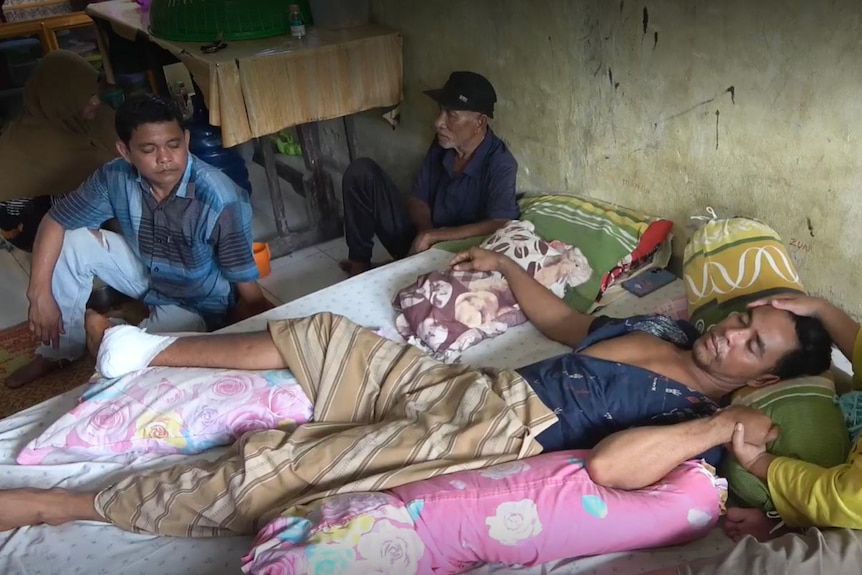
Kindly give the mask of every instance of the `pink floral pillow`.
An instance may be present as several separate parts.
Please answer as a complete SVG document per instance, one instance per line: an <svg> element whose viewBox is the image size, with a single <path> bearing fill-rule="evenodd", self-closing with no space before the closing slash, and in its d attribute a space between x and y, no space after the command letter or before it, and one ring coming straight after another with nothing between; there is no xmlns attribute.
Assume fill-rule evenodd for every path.
<svg viewBox="0 0 862 575"><path fill-rule="evenodd" d="M113 380L94 378L76 407L53 424L19 453L17 460L22 465L65 463L87 461L140 459L147 454L196 454L216 446L231 444L245 432L294 426L310 421L313 406L290 372L286 370L255 372L198 368L156 368L144 369Z"/></svg>
<svg viewBox="0 0 862 575"><path fill-rule="evenodd" d="M244 559L243 572L250 575L336 573L346 575L385 575L456 574L482 563L531 566L559 559L679 544L701 537L715 525L723 509L727 485L703 464L693 461L679 466L657 484L635 491L614 490L593 483L584 465L588 451L563 451L481 469L445 475L380 492L339 494L288 510L264 527Z"/></svg>

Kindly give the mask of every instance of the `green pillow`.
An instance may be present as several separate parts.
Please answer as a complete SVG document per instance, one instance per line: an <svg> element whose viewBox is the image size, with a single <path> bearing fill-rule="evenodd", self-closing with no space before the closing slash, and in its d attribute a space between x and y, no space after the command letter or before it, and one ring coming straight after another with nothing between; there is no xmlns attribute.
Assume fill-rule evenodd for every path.
<svg viewBox="0 0 862 575"><path fill-rule="evenodd" d="M806 461L824 467L832 467L845 462L850 449L849 435L841 409L837 404L833 381L827 375L797 378L762 388L743 388L734 394L733 404L739 404L762 410L782 429L778 439L768 446L768 453ZM776 511L766 484L740 466L733 455L728 452L720 465L719 474L728 480L730 496L745 506L758 508L766 512Z"/></svg>
<svg viewBox="0 0 862 575"><path fill-rule="evenodd" d="M559 241L579 248L589 262L594 274L588 281L568 290L564 299L572 308L585 313L590 311L602 289L602 284L606 275L620 265L637 258L646 256L667 238L672 226L671 222L598 200L573 196L545 195L525 198L519 202L522 220L533 222L537 235L548 242ZM458 252L480 244L484 237L436 244L435 248Z"/></svg>

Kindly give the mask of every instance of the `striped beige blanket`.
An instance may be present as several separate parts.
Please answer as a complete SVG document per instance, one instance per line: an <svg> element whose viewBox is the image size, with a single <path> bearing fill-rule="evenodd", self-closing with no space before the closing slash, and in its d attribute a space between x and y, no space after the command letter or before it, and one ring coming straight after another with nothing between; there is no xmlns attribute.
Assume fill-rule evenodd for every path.
<svg viewBox="0 0 862 575"><path fill-rule="evenodd" d="M124 529L165 535L200 537L251 533L288 507L338 493L380 490L447 473L483 467L537 454L542 450L534 438L557 420L555 415L541 402L524 379L513 371L481 370L461 365L446 365L433 360L414 347L388 341L342 317L326 313L302 319L273 322L268 326L274 343L314 405L314 421L292 430L275 430L246 434L225 456L215 462L197 462L154 473L131 476L97 494L96 509L107 520Z"/></svg>

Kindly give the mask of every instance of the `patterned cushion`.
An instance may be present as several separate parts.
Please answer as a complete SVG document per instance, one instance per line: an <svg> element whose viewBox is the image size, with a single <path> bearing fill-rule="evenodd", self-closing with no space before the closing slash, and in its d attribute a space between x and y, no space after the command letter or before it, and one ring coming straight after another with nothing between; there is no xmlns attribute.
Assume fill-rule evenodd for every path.
<svg viewBox="0 0 862 575"><path fill-rule="evenodd" d="M402 336L408 339L415 336L434 353L460 352L488 337L493 337L504 332L510 327L524 323L526 319L501 273L463 272L448 269L421 275L414 284L403 289L397 294L393 305L399 313L395 323ZM563 297L568 288L581 284L590 279L592 272L586 259L578 248L558 242L547 242L535 234L533 223L513 220L482 243L482 247L508 256L559 297Z"/></svg>
<svg viewBox="0 0 862 575"><path fill-rule="evenodd" d="M570 307L585 314L596 308L596 300L615 281L631 269L635 269L649 259L659 246L669 240L673 225L671 221L644 214L596 199L565 195L543 195L520 200L521 220L531 222L540 237L550 242L556 241L578 247L594 272L588 281L567 290L564 299ZM434 247L457 252L477 244L475 239L438 244Z"/></svg>
<svg viewBox="0 0 862 575"><path fill-rule="evenodd" d="M683 464L658 483L637 491L614 490L594 484L584 466L585 451L557 452L477 470L454 473L376 493L341 494L288 510L262 529L244 560L243 572L260 575L320 573L402 575L434 573L440 575L459 573L479 563L531 566L559 559L678 544L701 537L715 525L721 512L725 494L722 483L703 465L694 461Z"/></svg>
<svg viewBox="0 0 862 575"><path fill-rule="evenodd" d="M290 372L286 370L255 372L198 368L158 368L149 368L115 379L94 379L77 406L54 423L20 452L17 461L23 465L109 460L141 460L149 454L196 454L216 446L231 444L245 432L294 426L308 421L313 413L311 403Z"/></svg>
<svg viewBox="0 0 862 575"><path fill-rule="evenodd" d="M783 242L776 232L763 223L747 218L710 220L691 237L685 249L683 276L688 296L690 319L702 333L735 312L744 311L748 303L765 296L783 292L805 292L799 276Z"/></svg>

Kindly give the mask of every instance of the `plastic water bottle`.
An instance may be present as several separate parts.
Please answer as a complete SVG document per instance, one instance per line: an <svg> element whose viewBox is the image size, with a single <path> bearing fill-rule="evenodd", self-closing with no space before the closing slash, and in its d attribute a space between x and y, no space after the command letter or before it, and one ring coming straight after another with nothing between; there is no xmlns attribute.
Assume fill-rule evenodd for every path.
<svg viewBox="0 0 862 575"><path fill-rule="evenodd" d="M288 19L290 26L291 33L294 38L301 39L306 35L306 28L302 16L299 5L293 3L289 8L289 17Z"/></svg>
<svg viewBox="0 0 862 575"><path fill-rule="evenodd" d="M194 110L189 93L183 81L178 81L175 86L174 93L174 99L182 114L184 120L189 120L193 114Z"/></svg>

